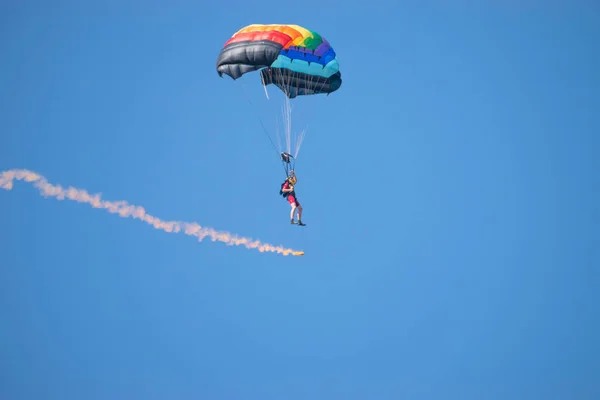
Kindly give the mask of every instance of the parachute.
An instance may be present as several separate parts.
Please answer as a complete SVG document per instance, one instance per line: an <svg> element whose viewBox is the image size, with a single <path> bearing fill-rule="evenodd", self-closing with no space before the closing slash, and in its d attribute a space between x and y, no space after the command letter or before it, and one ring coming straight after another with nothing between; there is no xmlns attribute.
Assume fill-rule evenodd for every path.
<svg viewBox="0 0 600 400"><path fill-rule="evenodd" d="M291 111L290 100L300 96L324 94L328 95L338 90L342 82L339 64L334 50L326 39L316 32L297 25L275 24L251 24L237 31L224 45L217 58L216 68L219 76L228 75L235 81L250 72L259 71L261 81L268 99L267 86L273 85L286 95L283 110L286 147L277 149L288 175L290 161L296 158L305 133L303 131L296 141L294 150L291 149Z"/></svg>
<svg viewBox="0 0 600 400"><path fill-rule="evenodd" d="M274 84L285 93L288 98L294 98L300 95L308 95L325 93L329 94L339 89L341 85L341 75L335 51L325 39L317 33L297 25L269 25L253 24L240 29L226 42L217 59L217 71L220 77L225 74L236 80L246 73L259 70L263 85Z"/></svg>

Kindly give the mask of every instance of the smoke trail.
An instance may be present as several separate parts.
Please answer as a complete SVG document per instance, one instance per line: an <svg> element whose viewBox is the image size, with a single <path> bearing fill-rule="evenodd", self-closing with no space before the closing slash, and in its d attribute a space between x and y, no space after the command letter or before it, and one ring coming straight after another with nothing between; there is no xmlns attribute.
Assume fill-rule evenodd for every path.
<svg viewBox="0 0 600 400"><path fill-rule="evenodd" d="M303 256L304 252L264 243L262 242L201 226L194 222L164 221L147 213L143 207L128 204L126 201L110 201L102 200L100 194L91 195L85 190L77 189L72 187L64 188L59 185L52 185L42 176L34 172L23 169L13 169L0 173L0 188L7 190L12 190L14 180L32 183L44 197L54 197L60 200L67 199L88 204L95 208L106 209L109 213L118 214L122 217L129 217L141 220L151 225L155 228L168 232L182 232L190 236L196 236L200 242L207 237L211 238L213 242L218 241L231 245L243 246L249 249L255 249L261 252L272 252L284 255Z"/></svg>

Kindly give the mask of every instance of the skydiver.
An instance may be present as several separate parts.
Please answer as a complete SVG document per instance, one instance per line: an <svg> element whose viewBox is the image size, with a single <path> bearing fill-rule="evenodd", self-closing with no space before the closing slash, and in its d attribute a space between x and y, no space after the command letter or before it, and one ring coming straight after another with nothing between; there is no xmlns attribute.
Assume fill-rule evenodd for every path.
<svg viewBox="0 0 600 400"><path fill-rule="evenodd" d="M301 219L302 215L302 207L297 198L295 192L294 186L297 182L297 178L293 170L291 170L290 174L282 185L281 189L280 194L287 199L291 206L291 210L290 214L291 224L297 224L301 226L305 226ZM298 215L298 222L295 223L294 216L297 209Z"/></svg>

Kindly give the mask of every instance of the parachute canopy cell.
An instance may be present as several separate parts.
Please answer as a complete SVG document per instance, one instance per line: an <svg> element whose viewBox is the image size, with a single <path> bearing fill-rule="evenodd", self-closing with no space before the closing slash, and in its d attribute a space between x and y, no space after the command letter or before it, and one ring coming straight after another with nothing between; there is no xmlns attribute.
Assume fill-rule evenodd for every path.
<svg viewBox="0 0 600 400"><path fill-rule="evenodd" d="M247 73L260 70L260 74L263 85L274 84L285 93L288 98L304 95L329 94L339 89L342 82L336 53L327 40L317 33L297 25L271 24L252 24L241 29L232 36L225 44L219 54L216 65L219 76L226 74L235 80Z"/></svg>

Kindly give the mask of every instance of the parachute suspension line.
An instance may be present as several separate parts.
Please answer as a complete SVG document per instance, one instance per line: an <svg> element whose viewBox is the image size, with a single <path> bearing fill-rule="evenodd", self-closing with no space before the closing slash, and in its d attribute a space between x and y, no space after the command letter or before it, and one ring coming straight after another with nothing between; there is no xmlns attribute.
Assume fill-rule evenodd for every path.
<svg viewBox="0 0 600 400"><path fill-rule="evenodd" d="M283 120L284 124L284 129L286 146L286 150L288 154L292 154L291 143L291 136L292 132L291 125L291 109L290 100L286 93L282 107ZM283 81L283 75L282 78Z"/></svg>
<svg viewBox="0 0 600 400"><path fill-rule="evenodd" d="M295 167L295 157L291 153L291 134L292 130L291 121L291 112L292 110L289 97L287 93L285 93L284 100L282 107L282 126L285 143L285 151L281 153L282 164L287 179L290 175L290 171L293 171ZM280 83L286 83L283 74L279 74L276 80Z"/></svg>
<svg viewBox="0 0 600 400"><path fill-rule="evenodd" d="M276 134L278 146L279 151L281 151L282 147L281 138L280 132L279 121L277 116L275 116L276 124L275 122L276 130Z"/></svg>
<svg viewBox="0 0 600 400"><path fill-rule="evenodd" d="M292 113L293 109L288 90L284 90L285 95L286 94L282 108L283 124L283 133L285 141L285 151L289 154L298 157L300 147L306 134L306 129L299 134L295 134L292 129ZM293 88L298 92L300 88L296 72L289 75L284 74L277 69L272 71L275 83L282 87ZM293 80L296 80L296 84L293 86ZM309 81L313 81L311 77Z"/></svg>
<svg viewBox="0 0 600 400"><path fill-rule="evenodd" d="M257 116L265 134L266 134L276 153L279 155L279 152L272 139L271 136L266 128L262 119L258 113L254 108L253 104L248 95L245 84L245 83L242 77L241 81L241 85L242 87L246 98L251 107L257 115Z"/></svg>
<svg viewBox="0 0 600 400"><path fill-rule="evenodd" d="M302 143L306 132L306 129L299 133L295 133L292 129L292 125L291 120L293 107L291 106L290 99L286 97L284 105L284 116L287 116L285 130L286 128L286 135L287 151L289 154L293 154L294 158L297 158Z"/></svg>
<svg viewBox="0 0 600 400"><path fill-rule="evenodd" d="M294 156L296 159L300 150L301 145L303 142L304 138L306 134L306 129L299 134L296 140L296 151Z"/></svg>
<svg viewBox="0 0 600 400"><path fill-rule="evenodd" d="M289 155L292 153L291 146L291 109L290 100L286 95L282 109L284 128L285 139L286 145L286 151Z"/></svg>
<svg viewBox="0 0 600 400"><path fill-rule="evenodd" d="M281 157L282 165L287 178L290 176L290 171L293 171L295 167L295 157L290 154L290 151L286 152L280 152L281 146L281 139L279 133L279 123L276 124L277 130L277 138L280 148L276 147L262 119L255 108L248 94L243 77L241 80L241 85L245 96L249 104L256 114L263 129L276 153ZM289 108L285 109L290 111L283 113L284 123L288 125L284 126L290 128L285 131L291 132L291 120L290 116L291 112L291 106L289 106L289 99L286 95L286 101ZM287 137L287 146L289 150L290 144L289 137ZM265 93L268 93L264 84ZM276 116L276 123L278 121Z"/></svg>
<svg viewBox="0 0 600 400"><path fill-rule="evenodd" d="M309 92L320 92L324 86L325 86L326 82L321 80L321 83L318 83L319 79L315 76L309 75L308 80L306 87ZM295 138L295 147L294 158L298 156L300 149L306 135L306 129L303 129ZM281 73L281 82L284 83L287 87L291 86L291 79L296 79L296 91L299 91L300 87L300 83L298 79L297 79L299 74L295 73L294 72L287 82ZM291 126L290 129L291 132Z"/></svg>
<svg viewBox="0 0 600 400"><path fill-rule="evenodd" d="M281 155L282 165L284 169L287 178L288 177L290 176L290 172L294 170L295 168L295 160L293 156L288 153L282 152Z"/></svg>

